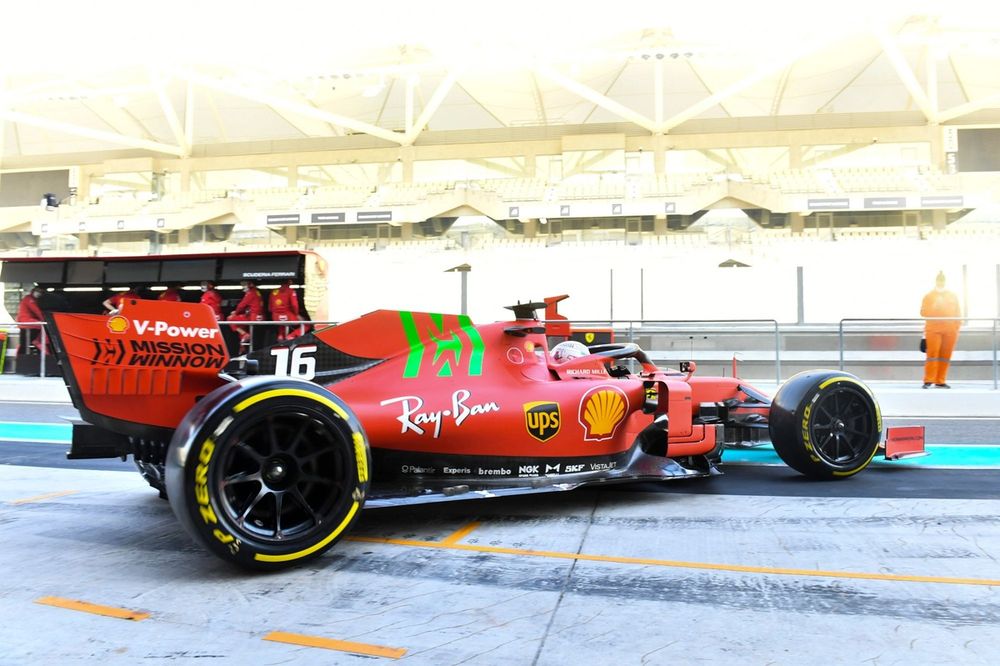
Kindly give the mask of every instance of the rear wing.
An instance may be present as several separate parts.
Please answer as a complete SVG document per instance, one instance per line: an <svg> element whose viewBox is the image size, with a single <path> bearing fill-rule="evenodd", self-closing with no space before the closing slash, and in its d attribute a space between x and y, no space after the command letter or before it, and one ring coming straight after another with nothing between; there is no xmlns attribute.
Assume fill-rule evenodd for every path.
<svg viewBox="0 0 1000 666"><path fill-rule="evenodd" d="M55 348L71 398L85 421L106 429L132 436L152 436L175 428L197 400L225 382L219 375L229 361L229 354L220 329L210 308L203 304L129 299L124 301L119 313L112 316L64 313L49 313L47 317Z"/></svg>

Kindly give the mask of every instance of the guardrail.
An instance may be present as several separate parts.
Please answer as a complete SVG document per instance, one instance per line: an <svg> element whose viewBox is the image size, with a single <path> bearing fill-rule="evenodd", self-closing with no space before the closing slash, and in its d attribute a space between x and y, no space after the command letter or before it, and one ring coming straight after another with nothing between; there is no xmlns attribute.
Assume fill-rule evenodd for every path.
<svg viewBox="0 0 1000 666"><path fill-rule="evenodd" d="M686 337L691 344L692 353L686 360L694 360L693 348L696 337L717 334L735 335L740 337L767 336L774 354L771 360L775 366L776 382L780 383L782 375L782 331L779 323L772 319L718 319L712 320L574 320L570 321L572 328L610 328L615 331L616 337L624 336L626 342L637 343L640 337L661 335ZM666 351L647 344L646 351L654 353ZM555 323L555 320L545 320L545 323Z"/></svg>
<svg viewBox="0 0 1000 666"><path fill-rule="evenodd" d="M253 321L231 320L219 320L220 327L224 326L231 327L249 327L252 329L259 326L267 326L295 328L303 326L307 326L312 329L321 328L337 325L340 322L330 321L296 320L257 320ZM252 352L254 348L253 343L253 335L251 335L247 351L247 353Z"/></svg>
<svg viewBox="0 0 1000 666"><path fill-rule="evenodd" d="M953 363L984 370L988 367L994 390L1000 388L1000 319L957 317L947 318L846 318L834 324L780 324L773 320L679 320L663 321L641 320L573 320L569 322L574 328L611 328L622 341L636 342L645 337L640 343L655 361L659 358L680 359L680 354L664 349L663 336L693 339L699 336L740 336L742 341L712 350L691 350L686 358L700 361L707 357L715 361L724 361L724 354L757 363L773 363L776 383L781 383L783 366L814 363L844 370L849 362L871 365L923 365L924 355L917 350L917 342L923 334L925 322L929 320L960 321L962 325L958 348L953 357ZM816 338L805 341L810 345L794 351L786 348L788 341L797 338ZM859 337L872 346L869 350L859 350L855 341ZM974 346L970 349L961 349L962 343L968 341ZM913 339L903 340L905 347L899 349L900 336Z"/></svg>
<svg viewBox="0 0 1000 666"><path fill-rule="evenodd" d="M864 333L880 335L891 333L923 333L925 321L934 321L959 322L966 332L990 332L990 358L992 366L993 389L1000 389L1000 365L998 365L998 323L1000 319L951 317L930 317L926 318L883 318L879 319L857 318L842 319L838 325L839 369L844 370L845 336L845 328ZM988 326L983 327L969 326L973 322L988 322Z"/></svg>
<svg viewBox="0 0 1000 666"><path fill-rule="evenodd" d="M46 372L46 362L49 355L47 351L49 348L48 340L47 323L40 321L28 321L5 325L7 336L5 348L7 351L4 353L9 353L11 346L11 341L15 339L12 334L17 333L18 348L21 344L21 329L32 329L36 328L40 329L39 341L40 357L39 365L40 367L40 375L44 377ZM6 357L3 363L0 367L6 367Z"/></svg>
<svg viewBox="0 0 1000 666"><path fill-rule="evenodd" d="M872 339L911 336L915 342L923 332L924 318L845 318L834 324L782 324L772 319L664 320L569 320L573 329L604 328L614 330L617 340L640 344L654 360L700 360L715 355L714 361L725 362L730 358L774 365L775 382L781 384L783 364L800 364L828 360L844 371L851 353L855 362L872 363L881 360L914 364L923 361L914 343L912 351L883 350L861 351L851 350L851 340L860 336ZM978 318L935 318L941 320L962 322L960 340L981 340L980 349L956 351L956 360L983 369L989 364L994 389L1000 388L1000 319ZM228 327L294 327L305 325L315 328L337 325L337 321L280 321L276 320L248 321L221 320L218 325ZM785 350L783 343L791 336L808 334L830 339L831 345L819 344L812 348L800 350ZM40 328L40 348L49 348L45 322L19 322L3 325L8 331L8 355L12 350L13 333L22 328ZM703 340L722 335L740 338L739 345L728 344L716 351L693 349L700 335ZM41 354L40 373L44 376L49 354ZM676 344L689 343L687 354L677 351ZM548 324L555 324L556 320L541 320ZM836 348L821 352L822 347Z"/></svg>

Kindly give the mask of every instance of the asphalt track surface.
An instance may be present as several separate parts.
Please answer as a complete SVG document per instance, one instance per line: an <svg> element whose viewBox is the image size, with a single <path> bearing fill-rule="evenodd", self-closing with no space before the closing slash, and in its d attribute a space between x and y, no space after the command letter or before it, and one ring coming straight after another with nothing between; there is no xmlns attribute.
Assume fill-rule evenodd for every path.
<svg viewBox="0 0 1000 666"><path fill-rule="evenodd" d="M397 654L414 666L617 664L929 665L942 663L995 665L1000 635L1000 517L998 419L925 419L928 445L984 452L977 467L945 469L920 465L940 453L908 463L878 463L850 480L811 482L774 460L768 447L726 452L746 462L723 465L723 476L668 482L598 486L562 493L367 510L350 535L323 557L279 574L252 576L232 570L191 540L165 503L139 478L130 460L65 460L69 428L59 417L73 414L67 405L0 405L0 567L11 573L0 582L0 664L149 663L153 660L187 664L355 664ZM887 420L887 425L911 425L913 420Z"/></svg>
<svg viewBox="0 0 1000 666"><path fill-rule="evenodd" d="M936 452L932 456L911 461L875 463L869 470L846 481L820 482L808 480L783 465L769 448L727 452L724 456L723 476L675 482L631 484L607 487L607 492L618 492L623 488L633 492L792 497L865 497L947 499L1000 499L1000 418L950 418L904 419L886 419L885 426L924 425L927 445ZM69 426L65 419L77 415L69 405L45 403L23 403L18 405L0 404L0 465L135 472L133 461L116 459L66 460ZM969 458L971 465L963 465L962 454L969 451L980 454Z"/></svg>

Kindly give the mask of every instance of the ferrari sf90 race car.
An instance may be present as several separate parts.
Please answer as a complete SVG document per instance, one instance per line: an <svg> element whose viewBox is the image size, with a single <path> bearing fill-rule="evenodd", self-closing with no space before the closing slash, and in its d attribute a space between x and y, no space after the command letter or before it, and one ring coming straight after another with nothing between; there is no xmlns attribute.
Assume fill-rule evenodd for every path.
<svg viewBox="0 0 1000 666"><path fill-rule="evenodd" d="M853 375L835 371L802 372L784 383L773 399L736 377L695 377L693 361L677 371L658 368L637 345L629 343L592 345L588 354L559 362L550 355L545 323L535 314L545 303L516 304L511 320L475 326L467 316L383 310L230 360L216 320L207 305L129 299L114 317L53 312L48 317L60 364L81 421L75 424L69 458L133 457L144 477L168 499L173 511L192 537L224 560L250 569L276 569L316 558L346 535L363 508L563 490L591 484L678 479L716 475L726 447L770 442L788 466L814 479L846 479L867 467L880 445L883 421L871 390Z"/></svg>

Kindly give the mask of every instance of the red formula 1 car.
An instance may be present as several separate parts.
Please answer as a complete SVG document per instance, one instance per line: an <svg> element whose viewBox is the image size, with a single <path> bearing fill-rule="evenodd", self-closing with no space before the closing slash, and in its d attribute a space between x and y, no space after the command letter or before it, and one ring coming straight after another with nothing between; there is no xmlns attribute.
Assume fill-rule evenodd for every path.
<svg viewBox="0 0 1000 666"><path fill-rule="evenodd" d="M832 371L803 372L784 383L773 400L736 377L693 377L694 363L683 364L681 372L658 369L634 343L591 346L589 355L558 363L549 355L545 326L535 316L545 303L518 304L511 321L476 326L465 316L381 310L230 361L215 318L205 305L131 300L113 317L57 313L49 315L55 345L72 398L84 421L75 425L70 458L133 456L146 479L167 496L176 515L193 537L221 558L248 568L275 569L319 556L347 532L364 507L566 490L587 484L684 478L716 474L725 447L771 440L784 462L801 473L816 478L846 478L866 468L880 444L883 421L871 391L853 375Z"/></svg>

